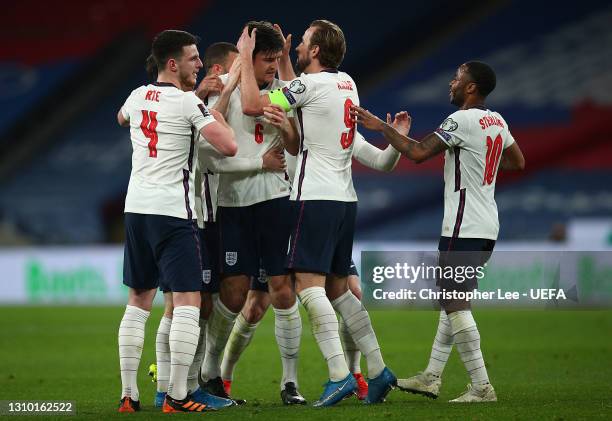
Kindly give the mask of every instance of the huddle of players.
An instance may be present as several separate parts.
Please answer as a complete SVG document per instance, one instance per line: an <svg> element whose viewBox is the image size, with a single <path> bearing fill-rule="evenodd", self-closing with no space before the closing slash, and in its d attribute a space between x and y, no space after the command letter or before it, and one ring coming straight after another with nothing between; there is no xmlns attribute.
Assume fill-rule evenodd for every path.
<svg viewBox="0 0 612 421"><path fill-rule="evenodd" d="M296 296L308 312L314 336L329 367L329 380L315 406L331 406L358 390L360 350L367 360L369 381L367 392L360 390L367 403L382 402L393 386L436 397L442 371L430 369L415 378L398 381L385 364L367 312L348 285L357 200L352 183L351 162L353 156L375 169L392 170L401 153L418 162L453 147L455 167L475 163L459 161L459 149L472 138L458 116L461 129L446 121L437 132L418 142L407 137L411 122L405 111L384 123L360 107L355 82L338 68L347 49L341 29L329 21L317 20L308 27L297 50L299 77L295 77L289 57L290 35L285 40L279 28L264 22L247 23L236 48L223 42L210 47L205 57L207 76L196 91L204 103L193 94L198 67L196 39L181 31L164 31L154 40L152 54L159 71L157 82L134 91L118 115L119 123L131 125L134 150L132 174L126 200L126 247L124 283L130 287L130 298L118 333L123 390L120 411L131 412L140 408L135 377L143 342L144 325L158 283L165 292L166 310L156 337L158 391L155 402L166 412L215 410L236 403L228 396L234 366L271 302L275 315L275 331L283 366L281 397L285 404L306 403L298 391L297 364L301 327ZM469 339L466 353L473 386L460 400L491 400L494 395L483 365L477 369L479 348L475 350L477 331L469 310L456 303L443 303L440 323L452 330L451 339L460 334ZM457 93L483 97L478 77L467 63L453 81ZM176 136L179 131L184 138L179 160L156 167L166 146L164 134ZM383 152L367 143L355 129L355 119L369 129L380 130L392 145ZM166 187L170 178L185 191L172 205L153 196L154 190ZM471 181L457 180L458 168L453 173L462 219L466 203L465 191ZM466 239L458 221L446 250L453 250ZM193 250L203 259L198 288L193 282ZM184 98L171 104L177 112L164 114L161 104L172 96ZM146 211L133 205L137 195L156 204ZM465 220L467 226L469 209L480 199L468 196ZM340 341L337 312L341 319L346 356ZM148 178L153 172L166 170L165 180ZM516 144L505 129L504 149ZM194 208L198 215L199 237L192 220ZM193 181L201 199L194 207ZM165 208L183 205L180 215ZM499 158L495 148L493 178ZM159 53L170 44L171 55ZM179 86L170 85L166 79L177 81ZM181 247L193 249L180 255ZM194 159L199 161L199 170L193 167ZM484 194L492 199L493 188ZM152 173L140 171L148 165Z"/></svg>

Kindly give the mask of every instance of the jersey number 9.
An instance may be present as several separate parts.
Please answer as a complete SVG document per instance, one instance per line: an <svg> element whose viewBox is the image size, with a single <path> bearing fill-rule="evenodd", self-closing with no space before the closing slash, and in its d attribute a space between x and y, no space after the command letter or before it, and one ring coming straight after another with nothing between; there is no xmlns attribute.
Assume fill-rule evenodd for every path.
<svg viewBox="0 0 612 421"><path fill-rule="evenodd" d="M355 122L352 118L350 113L350 109L353 104L352 100L349 98L347 98L344 104L344 123L348 131L343 131L340 141L342 148L345 149L349 148L353 142L355 133Z"/></svg>

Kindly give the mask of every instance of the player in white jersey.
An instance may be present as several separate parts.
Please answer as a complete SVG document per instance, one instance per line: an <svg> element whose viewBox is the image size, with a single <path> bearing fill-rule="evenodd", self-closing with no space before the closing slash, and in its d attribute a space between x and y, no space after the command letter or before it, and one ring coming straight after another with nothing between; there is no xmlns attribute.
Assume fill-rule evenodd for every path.
<svg viewBox="0 0 612 421"><path fill-rule="evenodd" d="M198 166L195 178L196 203L195 207L200 238L203 279L200 319L200 336L193 363L189 370L187 381L194 401L205 403L216 410L235 404L231 400L218 397L209 394L198 387L198 375L203 357L207 319L212 310L212 293L218 293L217 246L218 240L215 220L218 174L225 172L249 172L263 169L284 171L284 157L275 150L271 150L262 157L257 159L226 157L208 143L199 141ZM236 45L229 43L221 42L212 44L206 50L203 61L206 75L195 91L207 105L208 94L231 93L235 88L239 75L239 62L232 66L237 55ZM165 310L158 329L156 339L156 364L151 365L149 373L157 384L157 390L155 398L155 407L162 407L167 392L170 366L169 332L173 311L172 294L166 286L161 289L164 293ZM147 72L152 80L157 80L157 70L151 55L147 61ZM218 76L231 72L227 85L222 83Z"/></svg>
<svg viewBox="0 0 612 421"><path fill-rule="evenodd" d="M290 185L286 173L266 171L253 171L249 173L234 174L226 173L220 175L217 200L218 204L217 217L219 226L220 270L222 274L219 299L215 304L207 328L206 352L201 375L209 392L219 396L225 395L220 369L221 356L234 323L249 323L240 312L245 303L252 279L258 277L260 268L266 271L272 304L275 309L275 321L277 325L299 316L295 295L283 264L290 230L291 210L289 200ZM225 114L229 124L234 128L239 146L238 158L260 158L271 149L282 150L284 142L297 140L297 128L292 125L280 131L261 117L251 117L243 114L240 99L241 91L240 87L223 103L224 98L209 98L209 104ZM267 92L282 85L276 78L277 61L283 46L281 37L268 22L249 22L247 28L256 28L262 34L255 48L248 57L241 57L242 66L246 60L260 91ZM283 379L280 387L285 390L291 382L292 399L285 403L303 403L304 399L298 394L296 385L297 366L283 364ZM277 337L282 356L285 349L295 349L294 344L288 345L284 341L289 340L296 342L295 334L289 338Z"/></svg>
<svg viewBox="0 0 612 421"><path fill-rule="evenodd" d="M144 329L160 279L171 289L175 306L169 335L171 365L168 394L164 403L164 412L190 411L200 412L209 408L205 405L191 401L187 387L187 372L193 360L199 332L200 293L202 278L197 231L194 221L194 173L197 156L196 135L201 134L224 155L235 155L237 148L232 131L219 112L209 111L193 92L198 72L202 66L196 46L198 39L187 32L168 30L157 35L153 41L152 54L158 67L157 82L135 89L118 112L117 118L119 125L130 128L133 149L132 168L125 206L126 239L124 265L124 282L129 288L128 304L119 329L119 349L122 383L122 397L119 412L134 412L140 408L136 379L144 338Z"/></svg>
<svg viewBox="0 0 612 421"><path fill-rule="evenodd" d="M297 208L286 265L295 276L297 293L310 318L314 336L328 365L330 379L315 406L331 406L355 391L356 383L346 364L338 332L338 321L334 309L343 318L367 360L370 380L367 403L381 402L395 383L395 377L385 365L367 312L356 297L349 291L347 280L351 259L357 199L352 183L351 164L356 126L349 113L351 105L360 104L356 86L349 74L337 71L346 50L344 35L338 26L326 20L316 20L307 28L300 44L296 49L298 55L297 66L304 74L288 83L285 88L261 96L257 84L245 63L241 73L241 96L243 111L251 116L261 115L270 104L279 105L287 111L295 109L300 123L301 142L285 144L291 154L299 154L291 197ZM241 57L248 57L254 46L256 34L250 34L245 30L238 44Z"/></svg>
<svg viewBox="0 0 612 421"><path fill-rule="evenodd" d="M485 63L471 61L460 66L450 85L450 101L460 109L444 120L440 127L420 142L407 138L362 108L356 107L352 113L364 127L382 132L387 140L409 158L419 163L445 151L445 169L444 217L439 245L439 266L445 268L483 266L491 255L498 235L499 225L496 204L494 198L495 183L498 170L522 170L525 163L523 155L500 114L485 108L485 99L496 86L495 72ZM442 373L454 343L471 378L467 392L450 402L473 402L496 401L497 397L490 383L480 347L480 335L473 317L469 301L443 298L439 301L442 307L438 328L427 369L419 375L398 381L398 386L404 390L434 398L438 397ZM464 280L438 279L438 285L443 292L470 291L477 287L476 276ZM396 116L410 126L410 118L404 111Z"/></svg>
<svg viewBox="0 0 612 421"><path fill-rule="evenodd" d="M235 367L243 353L250 343L257 327L270 305L270 300L267 288L267 280L261 276L257 281L257 286L250 291L244 307L241 312L248 323L236 323L232 329L224 354L221 366L222 378L227 395L231 394L231 388ZM389 172L394 169L400 157L400 153L389 145L385 150L381 150L366 141L357 131L353 151L353 158L369 168L381 171ZM347 363L358 384L357 398L363 400L367 398L368 385L361 373L360 362L360 353L346 326L340 319L340 333ZM359 277L356 266L351 262L349 273L349 287L351 291L357 298L361 300L361 291ZM290 124L286 121L286 113L280 108L275 107L265 112L266 118L274 125ZM289 155L287 161L287 171L292 181L296 163L295 157ZM276 334L284 334L279 329Z"/></svg>

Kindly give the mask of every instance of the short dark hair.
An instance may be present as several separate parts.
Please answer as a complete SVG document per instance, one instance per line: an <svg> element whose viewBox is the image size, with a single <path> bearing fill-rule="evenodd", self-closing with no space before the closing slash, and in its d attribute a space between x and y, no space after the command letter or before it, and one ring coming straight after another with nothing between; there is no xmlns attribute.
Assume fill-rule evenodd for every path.
<svg viewBox="0 0 612 421"><path fill-rule="evenodd" d="M214 64L222 64L227 58L230 52L240 53L234 44L226 42L217 42L210 45L205 51L203 63L205 72L208 72Z"/></svg>
<svg viewBox="0 0 612 421"><path fill-rule="evenodd" d="M484 97L488 96L496 87L496 77L495 73L491 67L483 62L475 61L471 61L464 64L466 65L467 71L474 83L476 84L479 94Z"/></svg>
<svg viewBox="0 0 612 421"><path fill-rule="evenodd" d="M184 31L176 30L165 30L156 35L153 41L151 55L153 56L159 71L163 70L168 60L172 58L177 59L182 56L182 50L184 46L194 45L199 43L200 38Z"/></svg>
<svg viewBox="0 0 612 421"><path fill-rule="evenodd" d="M152 54L150 54L147 58L145 64L145 69L147 74L149 78L152 82L156 81L158 74L158 70L156 61Z"/></svg>
<svg viewBox="0 0 612 421"><path fill-rule="evenodd" d="M257 28L255 46L253 52L253 59L258 52L268 53L277 53L283 49L284 43L281 35L270 22L264 21L249 21L246 25L248 28L248 33L251 34L253 29Z"/></svg>
<svg viewBox="0 0 612 421"><path fill-rule="evenodd" d="M323 67L337 69L342 62L346 51L346 42L343 32L338 25L327 20L314 20L309 26L316 28L310 39L310 46L318 45L320 50L319 61Z"/></svg>

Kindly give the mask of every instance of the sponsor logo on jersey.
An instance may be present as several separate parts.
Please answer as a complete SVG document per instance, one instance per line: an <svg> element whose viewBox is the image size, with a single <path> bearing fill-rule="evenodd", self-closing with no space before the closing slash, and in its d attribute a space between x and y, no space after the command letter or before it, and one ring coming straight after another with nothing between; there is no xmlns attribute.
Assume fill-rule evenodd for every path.
<svg viewBox="0 0 612 421"><path fill-rule="evenodd" d="M282 91L285 96L290 104L293 105L296 103L296 99L295 98L292 94L287 87L283 87L285 88L282 88Z"/></svg>
<svg viewBox="0 0 612 421"><path fill-rule="evenodd" d="M445 119L439 128L447 132L451 132L457 130L458 126L458 123L451 118L450 117L446 119Z"/></svg>
<svg viewBox="0 0 612 421"><path fill-rule="evenodd" d="M225 258L225 262L230 266L234 266L237 262L237 252L226 252Z"/></svg>
<svg viewBox="0 0 612 421"><path fill-rule="evenodd" d="M302 82L298 79L292 82L289 86L289 90L294 93L297 94L301 94L305 92L306 88L305 84L300 83Z"/></svg>
<svg viewBox="0 0 612 421"><path fill-rule="evenodd" d="M337 83L337 86L339 90L348 90L353 91L353 86L351 81L342 81Z"/></svg>
<svg viewBox="0 0 612 421"><path fill-rule="evenodd" d="M205 284L209 284L211 281L211 270L203 270L203 283Z"/></svg>

